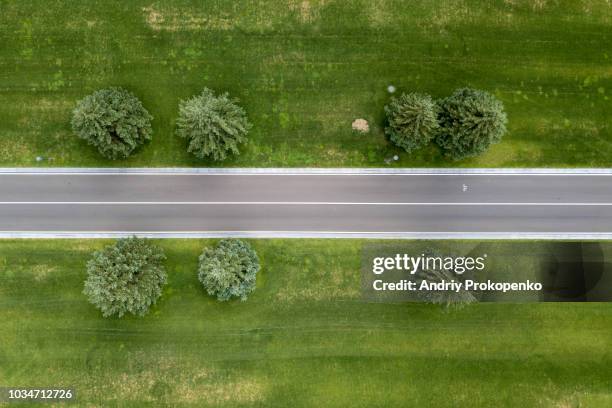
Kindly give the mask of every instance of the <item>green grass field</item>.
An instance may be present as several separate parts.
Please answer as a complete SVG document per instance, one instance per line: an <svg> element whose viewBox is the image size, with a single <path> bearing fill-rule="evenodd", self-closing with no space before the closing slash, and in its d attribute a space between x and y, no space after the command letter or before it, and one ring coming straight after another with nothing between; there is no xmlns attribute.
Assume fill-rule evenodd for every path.
<svg viewBox="0 0 612 408"><path fill-rule="evenodd" d="M608 304L478 304L455 311L421 304L366 303L361 300L359 265L363 240L253 240L263 265L256 290L247 302L219 303L202 293L195 272L197 256L208 240L166 240L158 242L167 250L169 282L160 301L145 318L104 319L81 295L85 263L91 251L106 244L100 240L0 241L0 386L74 386L81 406L155 406L164 402L173 406L254 406L371 407L375 406L456 407L608 407L612 404L611 373L612 307Z"/></svg>
<svg viewBox="0 0 612 408"><path fill-rule="evenodd" d="M0 0L0 166L210 166L219 164L193 159L186 153L185 142L172 134L179 100L199 92L205 86L240 97L254 124L250 144L239 157L221 164L231 166L387 166L385 159L399 153L398 166L610 167L612 163L612 6L608 0L419 0L413 1L387 0L187 1L68 1ZM400 91L420 91L440 98L465 85L489 90L504 102L509 118L509 131L503 142L479 158L450 163L433 148L409 156L392 147L383 134L383 107L389 97L385 88L392 83ZM135 93L155 117L153 142L127 161L108 162L100 158L95 150L73 136L69 127L70 113L76 101L96 89L113 85L124 86ZM369 119L372 130L366 135L353 133L350 123L357 118Z"/></svg>

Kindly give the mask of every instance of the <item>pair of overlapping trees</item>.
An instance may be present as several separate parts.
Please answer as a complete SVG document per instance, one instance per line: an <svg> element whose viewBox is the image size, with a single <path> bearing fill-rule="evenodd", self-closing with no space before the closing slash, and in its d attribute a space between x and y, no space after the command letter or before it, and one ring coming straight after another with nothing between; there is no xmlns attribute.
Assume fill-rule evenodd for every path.
<svg viewBox="0 0 612 408"><path fill-rule="evenodd" d="M71 124L74 131L78 136L97 148L101 155L112 160L128 158L136 149L152 139L152 117L135 95L122 88L109 88L99 90L79 101L74 111ZM251 125L248 121L246 113L238 104L238 100L232 98L226 93L215 95L212 90L205 87L201 94L180 102L178 118L176 122L178 136L188 140L188 150L200 159L225 160L230 154L239 154L239 146L247 141L247 135Z"/></svg>
<svg viewBox="0 0 612 408"><path fill-rule="evenodd" d="M393 143L410 153L427 145L434 141L442 150L447 157L458 160L479 155L488 149L490 145L500 142L506 130L507 117L502 103L492 95L484 91L467 88L455 90L451 96L435 101L428 95L417 93L409 93L393 98L385 108L388 123L385 132Z"/></svg>
<svg viewBox="0 0 612 408"><path fill-rule="evenodd" d="M126 314L141 316L145 315L161 296L163 288L167 282L167 275L164 264L166 258L163 249L141 238L133 237L120 239L114 244L95 252L87 264L87 276L83 291L91 303L99 309L105 317L112 316L121 317ZM255 289L257 273L260 269L259 259L255 251L247 242L235 239L226 239L219 242L217 246L205 248L199 258L198 271L198 278L206 292L220 301L226 301L235 298L246 300L249 294Z"/></svg>

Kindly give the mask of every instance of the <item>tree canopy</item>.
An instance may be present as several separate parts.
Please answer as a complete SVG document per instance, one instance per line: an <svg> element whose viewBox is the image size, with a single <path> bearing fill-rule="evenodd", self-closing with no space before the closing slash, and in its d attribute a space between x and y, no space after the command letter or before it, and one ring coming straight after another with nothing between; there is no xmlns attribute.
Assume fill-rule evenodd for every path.
<svg viewBox="0 0 612 408"><path fill-rule="evenodd" d="M447 306L462 306L468 304L473 303L478 301L472 292L462 287L458 292L454 290L426 291L419 291L419 298L426 303L439 304ZM417 285L421 286L421 282L425 281L428 283L437 283L455 281L463 281L464 279L462 274L455 273L453 270L441 269L429 269L420 267L415 274ZM433 249L429 249L423 254L429 257L441 257L439 253Z"/></svg>
<svg viewBox="0 0 612 408"><path fill-rule="evenodd" d="M456 160L472 157L482 153L488 149L491 144L500 142L506 131L507 117L502 103L492 95L484 91L466 88L456 90L450 97L438 101L439 109L438 120L440 127L436 141L438 145L442 148L446 155Z"/></svg>
<svg viewBox="0 0 612 408"><path fill-rule="evenodd" d="M73 112L71 124L76 135L95 147L106 158L114 160L128 157L140 146L152 139L152 132L151 123L152 117L135 95L123 88L110 88L97 91L78 102Z"/></svg>
<svg viewBox="0 0 612 408"><path fill-rule="evenodd" d="M177 133L180 137L188 139L188 151L201 159L211 158L216 161L222 161L232 154L239 154L239 146L247 141L247 135L251 125L248 121L245 110L237 104L239 100L230 98L227 92L216 96L212 90L205 87L201 94L180 102L179 109L179 116L177 120Z"/></svg>
<svg viewBox="0 0 612 408"><path fill-rule="evenodd" d="M104 317L115 315L121 317L127 313L139 316L145 315L151 305L156 303L166 282L167 277L163 263L166 258L162 249L149 243L144 239L132 237L119 240L114 244L95 252L87 264L87 277L84 287L84 294L88 296L90 302L102 311Z"/></svg>
<svg viewBox="0 0 612 408"><path fill-rule="evenodd" d="M256 276L260 268L258 256L247 242L236 239L223 239L215 248L205 248L199 259L198 278L209 295L216 296L219 301L226 301L232 298L239 298L246 301L248 295L255 289Z"/></svg>
<svg viewBox="0 0 612 408"><path fill-rule="evenodd" d="M385 106L385 111L388 123L385 132L393 143L409 152L420 148L430 143L434 137L438 128L437 115L437 108L436 104L429 95L414 93L408 93L400 96L392 98L389 104Z"/></svg>

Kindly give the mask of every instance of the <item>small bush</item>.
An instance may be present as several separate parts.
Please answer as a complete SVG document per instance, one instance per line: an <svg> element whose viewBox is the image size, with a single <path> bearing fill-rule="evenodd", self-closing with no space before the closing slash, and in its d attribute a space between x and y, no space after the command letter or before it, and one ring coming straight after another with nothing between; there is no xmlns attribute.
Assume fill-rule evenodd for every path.
<svg viewBox="0 0 612 408"><path fill-rule="evenodd" d="M385 132L393 143L409 152L423 147L430 143L435 136L438 128L437 115L437 106L430 96L416 93L408 93L396 98L392 98L389 104L385 106L385 112L387 117L388 125L385 129Z"/></svg>
<svg viewBox="0 0 612 408"><path fill-rule="evenodd" d="M487 150L491 144L500 142L506 131L507 117L502 103L492 95L483 91L466 88L455 91L450 97L443 99L439 102L439 113L438 117L440 129L436 138L437 143L449 157L458 160L478 155Z"/></svg>
<svg viewBox="0 0 612 408"><path fill-rule="evenodd" d="M121 317L126 313L141 316L145 315L151 305L156 303L166 282L167 276L162 262L166 259L162 249L151 245L145 239L133 238L120 239L114 244L94 253L91 259L87 264L87 276L83 293L88 296L90 302L102 311L104 317L115 315Z"/></svg>
<svg viewBox="0 0 612 408"><path fill-rule="evenodd" d="M256 276L260 268L259 261L256 253L247 242L235 239L224 239L214 248L205 248L199 259L198 277L207 293L216 297L220 301L226 301L232 298L239 298L246 301L248 295L255 289Z"/></svg>
<svg viewBox="0 0 612 408"><path fill-rule="evenodd" d="M137 148L153 138L151 124L152 117L143 106L136 96L123 88L110 88L97 91L78 102L74 110L71 123L73 130L77 136L85 140L91 145L95 146L104 157L112 160L129 157Z"/></svg>
<svg viewBox="0 0 612 408"><path fill-rule="evenodd" d="M181 137L189 140L188 151L201 159L211 158L216 161L222 161L232 154L239 154L239 145L247 141L247 134L252 125L248 122L245 110L237 105L238 99L231 99L226 92L216 97L210 89L205 88L201 94L180 102L179 111L179 116L177 120L177 134Z"/></svg>
<svg viewBox="0 0 612 408"><path fill-rule="evenodd" d="M459 307L479 301L471 291L462 288L459 292L452 290L430 291L420 291L419 296L421 300L427 303L443 305L447 307ZM416 271L415 275L418 287L424 280L428 283L437 283L455 281L463 281L463 275L450 270L443 269L439 270L435 269L426 269L422 267ZM424 252L427 257L440 258L440 254L431 249Z"/></svg>

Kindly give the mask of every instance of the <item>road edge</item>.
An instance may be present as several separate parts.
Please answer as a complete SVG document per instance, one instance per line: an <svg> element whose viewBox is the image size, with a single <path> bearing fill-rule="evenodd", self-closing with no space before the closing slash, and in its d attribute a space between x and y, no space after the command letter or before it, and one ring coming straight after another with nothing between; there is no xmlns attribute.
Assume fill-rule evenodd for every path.
<svg viewBox="0 0 612 408"><path fill-rule="evenodd" d="M0 174L204 174L275 175L375 175L381 174L385 175L434 174L483 174L487 175L501 174L550 175L612 175L612 168L189 168L179 167L149 168L98 168L60 167L54 168L24 167L22 168L0 168Z"/></svg>
<svg viewBox="0 0 612 408"><path fill-rule="evenodd" d="M95 239L105 239L135 236L146 238L168 239L235 238L280 239L304 239L309 238L332 239L398 239L405 240L409 239L420 240L553 240L594 240L598 241L607 240L612 240L612 233L532 233L510 232L493 233L477 232L460 232L456 233L450 232L435 233L431 232L323 232L297 231L213 231L191 232L149 232L145 231L123 232L69 232L12 231L14 232L0 232L0 239L78 239L82 238Z"/></svg>

